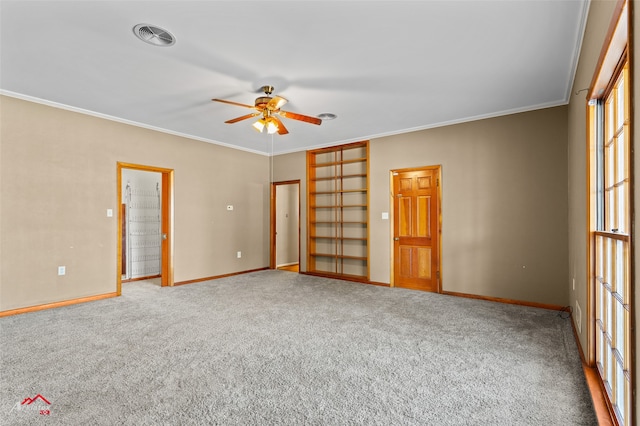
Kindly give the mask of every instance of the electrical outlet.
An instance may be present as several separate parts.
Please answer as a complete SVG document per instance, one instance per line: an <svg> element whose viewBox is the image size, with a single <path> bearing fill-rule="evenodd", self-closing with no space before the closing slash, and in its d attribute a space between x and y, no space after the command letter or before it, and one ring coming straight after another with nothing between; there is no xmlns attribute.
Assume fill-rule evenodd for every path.
<svg viewBox="0 0 640 426"><path fill-rule="evenodd" d="M242 257L242 253L241 251L237 251L237 258L241 258Z"/></svg>
<svg viewBox="0 0 640 426"><path fill-rule="evenodd" d="M234 206L232 205L227 205L226 208L229 212L230 211L234 210Z"/></svg>
<svg viewBox="0 0 640 426"><path fill-rule="evenodd" d="M580 331L581 333L581 309L579 304L577 300L576 299L575 306L575 313L574 320L579 333Z"/></svg>
<svg viewBox="0 0 640 426"><path fill-rule="evenodd" d="M66 273L66 267L64 266L58 266L58 275L61 276L65 275Z"/></svg>

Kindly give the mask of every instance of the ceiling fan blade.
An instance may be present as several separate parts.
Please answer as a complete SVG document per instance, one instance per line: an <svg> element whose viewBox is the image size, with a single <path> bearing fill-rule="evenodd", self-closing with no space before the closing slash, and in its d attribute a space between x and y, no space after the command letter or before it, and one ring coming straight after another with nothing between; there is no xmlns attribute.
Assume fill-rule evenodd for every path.
<svg viewBox="0 0 640 426"><path fill-rule="evenodd" d="M247 114L247 115L239 117L225 121L225 123L230 124L231 124L247 119L260 115L259 111L255 113Z"/></svg>
<svg viewBox="0 0 640 426"><path fill-rule="evenodd" d="M310 123L318 125L322 124L322 120L316 117L313 117L291 112L285 111L279 111L278 114L286 118L289 118Z"/></svg>
<svg viewBox="0 0 640 426"><path fill-rule="evenodd" d="M254 109L255 109L255 107L251 105L244 104L232 101L227 100L217 99L213 98L212 101L220 102L238 106Z"/></svg>
<svg viewBox="0 0 640 426"><path fill-rule="evenodd" d="M282 135L290 133L288 131L280 119L276 116L272 115L271 117L277 122L278 128L278 134Z"/></svg>
<svg viewBox="0 0 640 426"><path fill-rule="evenodd" d="M275 111L279 109L288 102L288 100L279 96L275 96L269 101L266 108L272 111Z"/></svg>

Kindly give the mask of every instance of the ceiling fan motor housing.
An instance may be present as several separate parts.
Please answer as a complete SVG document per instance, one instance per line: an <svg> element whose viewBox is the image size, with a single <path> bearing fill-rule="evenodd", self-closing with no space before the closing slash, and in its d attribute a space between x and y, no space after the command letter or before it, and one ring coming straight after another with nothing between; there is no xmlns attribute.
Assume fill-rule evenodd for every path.
<svg viewBox="0 0 640 426"><path fill-rule="evenodd" d="M266 107L268 103L272 100L272 97L268 96L263 96L265 97L260 97L256 98L255 103L255 107L261 109Z"/></svg>

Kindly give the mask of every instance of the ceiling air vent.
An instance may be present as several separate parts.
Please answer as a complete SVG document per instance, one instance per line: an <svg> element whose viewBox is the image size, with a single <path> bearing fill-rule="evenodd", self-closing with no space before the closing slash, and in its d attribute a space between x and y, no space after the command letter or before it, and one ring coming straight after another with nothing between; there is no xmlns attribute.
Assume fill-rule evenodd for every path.
<svg viewBox="0 0 640 426"><path fill-rule="evenodd" d="M157 46L170 46L175 43L175 39L173 35L168 31L156 26L145 24L137 24L133 29L134 34L141 40L147 43Z"/></svg>
<svg viewBox="0 0 640 426"><path fill-rule="evenodd" d="M327 120L332 120L338 117L336 116L338 115L331 113L322 113L316 116L324 121Z"/></svg>

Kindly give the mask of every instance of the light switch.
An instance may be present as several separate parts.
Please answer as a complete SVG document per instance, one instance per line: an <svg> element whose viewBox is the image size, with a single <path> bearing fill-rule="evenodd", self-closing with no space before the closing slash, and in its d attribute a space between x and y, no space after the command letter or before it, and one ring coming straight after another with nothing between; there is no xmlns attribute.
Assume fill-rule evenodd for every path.
<svg viewBox="0 0 640 426"><path fill-rule="evenodd" d="M227 209L228 211L232 211L234 209L233 205L227 205Z"/></svg>
<svg viewBox="0 0 640 426"><path fill-rule="evenodd" d="M107 209L107 217L113 217L113 210L111 209Z"/></svg>
<svg viewBox="0 0 640 426"><path fill-rule="evenodd" d="M389 213L387 212L382 212L381 217L384 220L388 220L389 218Z"/></svg>

